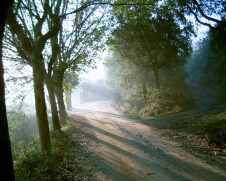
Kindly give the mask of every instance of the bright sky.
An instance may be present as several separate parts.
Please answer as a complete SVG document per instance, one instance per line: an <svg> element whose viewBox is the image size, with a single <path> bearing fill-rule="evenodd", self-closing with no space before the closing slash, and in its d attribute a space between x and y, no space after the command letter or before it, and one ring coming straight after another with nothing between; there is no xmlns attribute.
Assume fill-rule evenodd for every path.
<svg viewBox="0 0 226 181"><path fill-rule="evenodd" d="M102 51L100 58L101 56L101 60L96 62L96 65L97 69L90 69L92 68L87 69L87 73L83 73L80 77L82 78L83 77L87 78L93 81L95 81L99 79L104 79L105 77L104 65L103 63L105 59L108 55L108 51L106 49L103 53Z"/></svg>
<svg viewBox="0 0 226 181"><path fill-rule="evenodd" d="M99 79L103 79L105 76L103 61L99 61L95 64L97 65L97 69L87 69L87 73L83 73L81 76L81 77L85 77L93 81L95 81Z"/></svg>

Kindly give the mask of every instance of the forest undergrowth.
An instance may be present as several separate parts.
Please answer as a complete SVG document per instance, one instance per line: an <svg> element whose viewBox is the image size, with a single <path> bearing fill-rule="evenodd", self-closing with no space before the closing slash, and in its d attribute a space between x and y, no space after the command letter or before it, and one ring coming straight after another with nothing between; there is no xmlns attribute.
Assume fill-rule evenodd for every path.
<svg viewBox="0 0 226 181"><path fill-rule="evenodd" d="M124 98L126 100L124 101L116 101L112 103L112 105L115 109L128 115L135 119L144 118L142 119L149 117L165 115L173 113L185 111L191 109L191 107L195 105L194 99L193 99L191 94L185 89L179 89L181 90L171 88L167 88L169 89L159 90L153 89L151 94L147 95L146 96L146 100L143 99L143 97L137 95L131 96L130 95L128 99Z"/></svg>
<svg viewBox="0 0 226 181"><path fill-rule="evenodd" d="M206 158L210 164L217 165L226 171L226 109L226 105L222 104L211 108L212 109L198 110L194 110L171 114L163 116L156 117L144 119L143 118L143 122L148 125L155 128L164 136L168 136L173 140L181 143L183 147L190 151L198 156Z"/></svg>
<svg viewBox="0 0 226 181"><path fill-rule="evenodd" d="M39 151L37 137L30 142L24 141L19 143L20 150L13 154L15 175L16 177L16 181L49 181L78 180L92 180L92 173L86 171L83 167L81 162L84 158L86 153L82 150L81 145L78 140L72 139L70 134L68 134L68 130L70 130L70 124L64 127L62 132L55 133L51 132L52 144L52 151L48 154L42 153Z"/></svg>

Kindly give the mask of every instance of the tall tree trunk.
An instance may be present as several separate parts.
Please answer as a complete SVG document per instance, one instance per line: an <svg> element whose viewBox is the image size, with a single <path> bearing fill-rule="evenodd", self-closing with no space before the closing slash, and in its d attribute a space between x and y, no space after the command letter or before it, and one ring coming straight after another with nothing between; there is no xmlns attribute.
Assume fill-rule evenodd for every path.
<svg viewBox="0 0 226 181"><path fill-rule="evenodd" d="M67 105L67 110L71 110L72 108L71 96L71 92L70 91L66 91L66 95Z"/></svg>
<svg viewBox="0 0 226 181"><path fill-rule="evenodd" d="M36 113L39 131L39 132L41 147L42 152L49 152L51 148L51 144L50 137L49 127L47 115L45 99L44 88L44 83L43 85L44 77L44 70L43 66L42 57L41 53L38 53L34 55L33 66L32 65L33 71L33 75L34 89L35 97Z"/></svg>
<svg viewBox="0 0 226 181"><path fill-rule="evenodd" d="M4 32L5 22L7 17L8 9L12 6L13 2L12 0L10 1L5 1L1 0L0 5L0 156L1 160L0 163L0 180L14 181L15 180L13 166L12 156L10 140L8 128L7 117L6 112L5 97L4 78L4 74L2 58L2 43Z"/></svg>
<svg viewBox="0 0 226 181"><path fill-rule="evenodd" d="M159 89L160 89L159 75L159 69L157 68L153 68L152 70L154 75L155 83L156 88Z"/></svg>
<svg viewBox="0 0 226 181"><path fill-rule="evenodd" d="M56 95L57 97L59 110L60 120L61 124L66 124L66 122L67 114L65 104L64 102L63 89L62 87L59 82L59 86L58 86L54 88L55 90Z"/></svg>
<svg viewBox="0 0 226 181"><path fill-rule="evenodd" d="M52 118L53 130L56 131L61 131L61 126L59 121L59 117L58 113L56 100L55 97L54 88L52 83L51 82L51 78L47 77L49 75L46 75L45 78L45 82L47 87L49 98L51 108Z"/></svg>
<svg viewBox="0 0 226 181"><path fill-rule="evenodd" d="M55 78L56 76L55 80L54 89L58 102L58 104L60 119L60 123L62 124L66 124L66 122L67 114L65 105L64 100L63 83L63 81L65 69L60 69L62 70L55 70L54 73Z"/></svg>

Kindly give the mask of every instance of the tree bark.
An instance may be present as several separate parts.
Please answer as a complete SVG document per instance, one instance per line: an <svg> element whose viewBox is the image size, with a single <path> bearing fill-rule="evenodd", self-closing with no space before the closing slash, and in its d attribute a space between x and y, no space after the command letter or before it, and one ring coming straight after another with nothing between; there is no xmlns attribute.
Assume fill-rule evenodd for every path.
<svg viewBox="0 0 226 181"><path fill-rule="evenodd" d="M58 112L57 105L55 97L54 88L52 83L51 82L51 78L50 78L46 76L45 79L45 83L47 87L49 98L51 109L52 116L52 120L53 130L56 131L61 131L61 126L60 124Z"/></svg>
<svg viewBox="0 0 226 181"><path fill-rule="evenodd" d="M67 114L65 104L64 102L63 89L62 87L59 82L59 86L55 87L55 91L58 102L59 109L60 121L61 124L66 124L66 122Z"/></svg>
<svg viewBox="0 0 226 181"><path fill-rule="evenodd" d="M71 92L70 91L66 91L67 107L67 110L71 110L72 108L71 96Z"/></svg>
<svg viewBox="0 0 226 181"><path fill-rule="evenodd" d="M55 77L54 90L57 98L58 104L59 113L60 121L61 124L66 124L66 120L67 116L66 107L64 102L64 98L63 81L65 69L62 69L58 70L58 69L54 71L54 75L53 76Z"/></svg>
<svg viewBox="0 0 226 181"><path fill-rule="evenodd" d="M152 69L154 76L155 81L155 85L157 89L160 89L159 74L159 69L157 68L152 68Z"/></svg>
<svg viewBox="0 0 226 181"><path fill-rule="evenodd" d="M51 148L51 144L50 137L49 127L46 109L45 97L44 90L44 83L43 85L44 77L44 71L43 65L42 54L40 53L36 53L35 55L34 53L33 67L32 65L33 71L33 75L34 89L35 97L36 113L39 131L41 147L41 151L44 152L49 152Z"/></svg>
<svg viewBox="0 0 226 181"><path fill-rule="evenodd" d="M0 180L14 181L15 180L12 157L11 146L8 128L7 117L5 101L4 74L2 58L2 43L4 32L5 22L7 17L8 9L12 6L13 2L12 0L10 1L4 1L2 0L0 3L0 159L1 157L0 166Z"/></svg>

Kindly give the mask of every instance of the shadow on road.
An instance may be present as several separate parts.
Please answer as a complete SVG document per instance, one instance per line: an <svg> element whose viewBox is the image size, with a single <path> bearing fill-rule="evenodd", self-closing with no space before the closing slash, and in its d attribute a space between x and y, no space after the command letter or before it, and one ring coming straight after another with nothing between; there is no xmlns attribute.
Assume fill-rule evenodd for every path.
<svg viewBox="0 0 226 181"><path fill-rule="evenodd" d="M94 155L90 155L92 160L98 165L101 165L100 168L109 173L110 180L125 181L136 181L137 179L136 173L133 172L124 162L119 160L112 155L111 151L119 153L127 157L134 162L139 164L141 166L138 169L144 180L162 180L160 181L169 180L190 180L194 181L195 180L216 181L225 180L226 178L223 176L210 171L198 165L195 165L189 162L168 154L163 150L157 147L150 142L147 143L143 142L144 140L129 139L109 132L100 128L90 124L88 120L83 117L79 116L71 116L70 120L73 125L73 129L80 134L91 140L95 143L97 142L98 146L100 149L104 146L109 148L109 152L104 154L108 155L109 160L103 160L99 159ZM138 150L137 155L131 152L123 147L119 146L107 141L97 137L95 133L99 133L112 139L108 140L114 139L122 143L129 146ZM130 119L128 117L110 113L98 111L90 111L93 115L93 113L110 117L120 118L125 119L128 121L136 122L136 120ZM143 158L139 152L149 155L149 159ZM143 168L148 169L154 171L144 173ZM83 111L87 113L87 110L80 110L76 109L76 111L82 113ZM95 121L100 122L98 119L92 119ZM76 119L79 117L82 119L80 120Z"/></svg>

